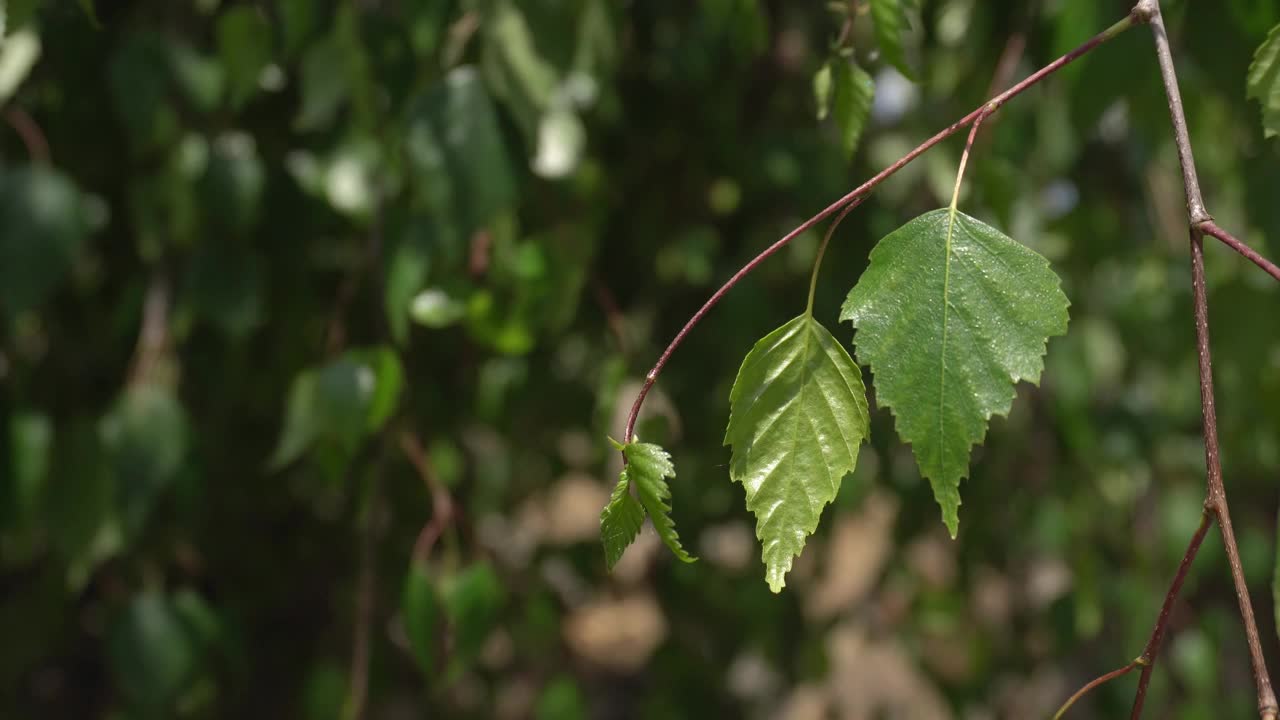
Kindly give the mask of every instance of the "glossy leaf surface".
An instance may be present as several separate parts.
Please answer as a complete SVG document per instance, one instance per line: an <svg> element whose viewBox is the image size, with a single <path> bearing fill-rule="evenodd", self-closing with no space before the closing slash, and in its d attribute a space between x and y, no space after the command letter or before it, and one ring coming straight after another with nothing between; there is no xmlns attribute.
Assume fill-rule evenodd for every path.
<svg viewBox="0 0 1280 720"><path fill-rule="evenodd" d="M868 411L861 371L838 341L808 313L793 319L758 342L744 359L731 393L731 414L724 444L733 446L730 474L746 491L747 507L757 518L756 534L763 544L762 555L768 584L775 593L785 586L785 575L816 528L824 506L836 497L842 478L855 468L860 445L868 434Z"/></svg>

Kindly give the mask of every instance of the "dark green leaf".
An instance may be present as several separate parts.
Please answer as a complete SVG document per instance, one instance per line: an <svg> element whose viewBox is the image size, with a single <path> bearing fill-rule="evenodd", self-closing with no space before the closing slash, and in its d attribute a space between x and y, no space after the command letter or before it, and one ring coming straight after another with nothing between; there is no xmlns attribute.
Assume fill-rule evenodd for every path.
<svg viewBox="0 0 1280 720"><path fill-rule="evenodd" d="M434 584L428 568L414 560L410 565L401 601L401 612L404 618L405 628L416 660L421 671L428 677L432 676L437 649L440 644L440 608Z"/></svg>
<svg viewBox="0 0 1280 720"><path fill-rule="evenodd" d="M219 56L227 74L229 98L233 108L239 108L257 92L262 71L272 61L272 40L270 27L257 9L249 5L237 5L225 12L217 22L216 33Z"/></svg>
<svg viewBox="0 0 1280 720"><path fill-rule="evenodd" d="M129 386L110 413L102 419L100 429L103 445L109 456L114 476L119 515L126 536L133 536L140 530L159 494L175 480L187 450L188 434L186 413L171 389L158 383L145 382Z"/></svg>
<svg viewBox="0 0 1280 720"><path fill-rule="evenodd" d="M127 698L150 714L159 712L173 703L190 681L198 665L201 650L166 596L155 592L144 592L134 596L108 630L107 649L115 676Z"/></svg>
<svg viewBox="0 0 1280 720"><path fill-rule="evenodd" d="M442 594L442 603L453 633L453 672L459 671L473 660L496 625L504 603L504 594L501 583L492 567L487 562L479 562L468 567L449 579L445 584Z"/></svg>
<svg viewBox="0 0 1280 720"><path fill-rule="evenodd" d="M60 173L45 166L29 166L0 171L0 305L7 314L13 314L39 306L58 288L70 271L72 263L88 232L82 196L70 180Z"/></svg>
<svg viewBox="0 0 1280 720"><path fill-rule="evenodd" d="M514 206L516 198L515 180L498 123L494 107L474 67L461 67L453 70L428 94L413 103L405 142L409 166L428 206L452 220L465 235L491 222L500 213Z"/></svg>
<svg viewBox="0 0 1280 720"><path fill-rule="evenodd" d="M10 420L9 437L4 439L10 444L11 465L0 479L0 528L10 525L26 526L36 519L33 514L36 510L49 474L53 444L53 426L49 415L37 413L18 413Z"/></svg>
<svg viewBox="0 0 1280 720"><path fill-rule="evenodd" d="M871 254L871 262L842 307L841 320L850 320L858 330L855 339L859 361L872 367L878 402L895 412L898 434L911 445L922 474L931 481L944 521L954 538L958 529L959 481L968 475L970 447L983 439L990 416L1008 414L1018 380L1039 381L1048 336L1066 333L1068 301L1046 259L980 221L953 210L939 209L919 216L881 240Z"/></svg>

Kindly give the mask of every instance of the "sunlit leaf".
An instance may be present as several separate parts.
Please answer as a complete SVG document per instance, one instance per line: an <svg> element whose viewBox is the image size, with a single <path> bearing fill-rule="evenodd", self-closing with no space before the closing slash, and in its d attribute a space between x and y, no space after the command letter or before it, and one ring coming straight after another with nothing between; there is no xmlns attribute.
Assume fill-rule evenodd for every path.
<svg viewBox="0 0 1280 720"><path fill-rule="evenodd" d="M1247 83L1247 98L1258 100L1262 107L1262 120L1265 136L1269 138L1280 135L1280 24L1269 32L1266 40L1256 51L1248 72Z"/></svg>
<svg viewBox="0 0 1280 720"><path fill-rule="evenodd" d="M7 37L3 37L0 43L0 103L7 102L30 72L41 53L41 40L35 31L29 28L24 28Z"/></svg>
<svg viewBox="0 0 1280 720"><path fill-rule="evenodd" d="M761 541L767 581L773 592L780 592L793 561L817 526L824 507L835 498L844 476L854 470L861 442L867 437L869 425L867 402L860 370L840 343L807 312L760 339L744 359L730 394L731 412L724 444L732 446L731 478L745 487L748 508L757 518L756 535Z"/></svg>
<svg viewBox="0 0 1280 720"><path fill-rule="evenodd" d="M819 121L824 120L830 112L833 82L833 76L832 63L828 62L824 64L815 74L812 80L812 86L817 110L816 116Z"/></svg>
<svg viewBox="0 0 1280 720"><path fill-rule="evenodd" d="M968 473L970 448L984 438L990 416L1008 413L1018 380L1039 381L1048 336L1066 333L1068 301L1046 259L988 225L961 213L940 209L919 216L881 240L871 254L871 262L841 308L841 320L850 320L857 329L855 340L859 361L873 369L878 402L895 413L898 433L911 447L921 471L931 482L945 522L953 537L958 530L959 483Z"/></svg>

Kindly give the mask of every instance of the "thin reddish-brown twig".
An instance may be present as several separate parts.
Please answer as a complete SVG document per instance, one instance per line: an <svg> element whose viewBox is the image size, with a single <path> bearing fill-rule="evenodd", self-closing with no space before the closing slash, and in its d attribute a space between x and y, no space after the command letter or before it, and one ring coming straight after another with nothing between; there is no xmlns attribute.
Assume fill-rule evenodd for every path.
<svg viewBox="0 0 1280 720"><path fill-rule="evenodd" d="M1243 242L1215 224L1212 220L1200 222L1198 227L1200 231L1217 239L1256 265L1277 280L1280 280L1280 268Z"/></svg>
<svg viewBox="0 0 1280 720"><path fill-rule="evenodd" d="M1053 720L1060 720L1071 707L1081 698L1098 687L1112 680L1125 675L1142 665L1140 658L1132 661L1126 665L1092 680L1082 687L1065 702L1053 716Z"/></svg>
<svg viewBox="0 0 1280 720"><path fill-rule="evenodd" d="M1106 30L1096 35L1078 47L1053 61L928 139L873 177L805 221L757 255L724 283L685 324L665 349L647 375L633 403L623 435L624 441L632 441L636 422L646 397L671 356L689 333L724 296L745 276L800 235L856 199L862 198L883 181L897 172L926 151L983 116L989 114L1058 70L1145 19L1136 8L1129 15Z"/></svg>

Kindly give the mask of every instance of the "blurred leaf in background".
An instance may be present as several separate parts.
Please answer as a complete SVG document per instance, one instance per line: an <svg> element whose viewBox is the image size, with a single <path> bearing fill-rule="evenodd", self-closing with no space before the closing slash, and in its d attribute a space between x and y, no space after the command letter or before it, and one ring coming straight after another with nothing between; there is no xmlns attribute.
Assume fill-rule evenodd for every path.
<svg viewBox="0 0 1280 720"><path fill-rule="evenodd" d="M626 553L601 554L600 518L623 467L613 447L641 381L666 344L721 282L784 233L985 100L999 74L1006 87L1123 17L1130 4L1108 0L877 0L849 3L356 0L56 2L9 0L0 37L0 718L306 718L1047 717L1080 683L1137 655L1200 512L1204 472L1182 193L1164 97L1145 30L1127 32L1010 103L985 123L970 157L963 207L1050 261L1073 308L1069 333L1050 342L1040 388L1026 386L974 451L958 540L939 528L933 495L867 373L869 437L775 597L759 576L760 544L724 438L735 372L757 340L795 316L821 236L812 231L760 266L713 310L669 362L636 427L680 468L650 499L676 519L692 565L672 560L658 528L625 514ZM1207 202L1217 221L1272 258L1280 253L1280 147L1273 138L1277 5L1269 1L1163 2ZM1206 248L1224 469L1272 668L1280 666L1265 585L1272 575L1280 456L1280 298L1274 285L1229 250ZM1254 708L1247 658L1221 545L1209 540L1191 571L1147 700L1151 718L1246 717ZM833 320L878 238L949 199L963 140L952 138L905 168L846 219L828 249L813 308L845 349L857 336ZM1128 679L1101 688L1075 709L1083 718L1121 716L1133 700Z"/></svg>

